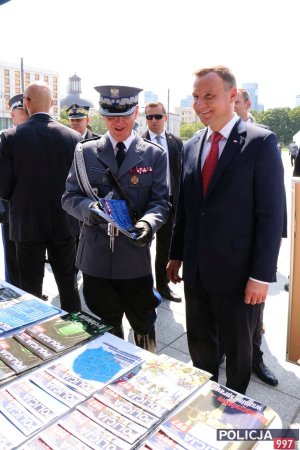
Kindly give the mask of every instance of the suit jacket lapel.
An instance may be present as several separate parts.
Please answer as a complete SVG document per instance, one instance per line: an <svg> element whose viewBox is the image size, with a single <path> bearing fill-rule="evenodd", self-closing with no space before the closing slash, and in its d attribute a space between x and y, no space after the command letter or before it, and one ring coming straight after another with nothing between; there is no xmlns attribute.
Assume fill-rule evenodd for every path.
<svg viewBox="0 0 300 450"><path fill-rule="evenodd" d="M240 154L241 150L245 143L246 132L246 128L243 123L240 119L235 125L232 130L219 160L206 194L206 198L208 197L210 192L214 189L214 187L228 166L231 162L233 158Z"/></svg>

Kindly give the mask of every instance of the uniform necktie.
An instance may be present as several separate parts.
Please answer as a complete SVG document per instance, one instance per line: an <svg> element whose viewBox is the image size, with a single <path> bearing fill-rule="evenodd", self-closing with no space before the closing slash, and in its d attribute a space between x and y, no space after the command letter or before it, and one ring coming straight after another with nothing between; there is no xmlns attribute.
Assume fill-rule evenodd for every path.
<svg viewBox="0 0 300 450"><path fill-rule="evenodd" d="M119 169L122 163L126 153L125 152L126 145L122 142L118 142L116 146L118 150L116 155L116 159L118 164Z"/></svg>
<svg viewBox="0 0 300 450"><path fill-rule="evenodd" d="M212 141L210 150L205 160L202 170L202 179L203 193L206 194L206 192L214 172L218 161L219 155L219 142L223 136L218 132L214 132L212 136Z"/></svg>
<svg viewBox="0 0 300 450"><path fill-rule="evenodd" d="M162 141L161 136L160 134L155 137L155 138L158 144L161 145L162 145Z"/></svg>

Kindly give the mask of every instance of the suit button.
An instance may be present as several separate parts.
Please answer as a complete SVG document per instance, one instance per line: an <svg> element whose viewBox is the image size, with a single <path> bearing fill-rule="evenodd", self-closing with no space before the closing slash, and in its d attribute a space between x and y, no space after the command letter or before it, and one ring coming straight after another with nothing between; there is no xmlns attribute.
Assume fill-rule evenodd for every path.
<svg viewBox="0 0 300 450"><path fill-rule="evenodd" d="M202 210L201 215L204 216L205 214L204 210L203 212Z"/></svg>

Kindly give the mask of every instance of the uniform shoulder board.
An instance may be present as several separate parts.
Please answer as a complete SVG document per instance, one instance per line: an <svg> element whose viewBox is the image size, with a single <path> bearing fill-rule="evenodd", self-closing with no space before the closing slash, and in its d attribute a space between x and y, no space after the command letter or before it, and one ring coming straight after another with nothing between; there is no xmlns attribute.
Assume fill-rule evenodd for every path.
<svg viewBox="0 0 300 450"><path fill-rule="evenodd" d="M143 137L142 138L143 140L148 143L158 147L158 148L163 149L163 147L154 141L149 140Z"/></svg>
<svg viewBox="0 0 300 450"><path fill-rule="evenodd" d="M81 140L80 143L82 143L82 144L90 141L94 141L100 139L101 137L101 135L97 136L99 135L95 135L94 137L86 139Z"/></svg>

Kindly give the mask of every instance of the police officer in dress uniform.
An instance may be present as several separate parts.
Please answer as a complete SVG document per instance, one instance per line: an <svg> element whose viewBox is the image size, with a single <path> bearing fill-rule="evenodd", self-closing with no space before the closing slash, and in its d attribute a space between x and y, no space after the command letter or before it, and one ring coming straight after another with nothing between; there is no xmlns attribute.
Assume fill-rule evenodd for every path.
<svg viewBox="0 0 300 450"><path fill-rule="evenodd" d="M90 122L89 111L90 106L76 104L74 103L66 110L70 124L71 128L75 130L80 133L83 139L90 139L96 137L100 137L91 131L88 127Z"/></svg>
<svg viewBox="0 0 300 450"><path fill-rule="evenodd" d="M9 239L9 202L5 200L0 200L0 222L2 222L2 239L4 251L5 276L5 280L17 287L20 287L20 281L16 253L16 249L15 242ZM9 103L11 117L14 127L24 122L28 119L28 114L23 105L23 94L18 94L10 98Z"/></svg>
<svg viewBox="0 0 300 450"><path fill-rule="evenodd" d="M86 303L92 312L113 325L113 333L123 339L122 319L125 314L134 332L135 344L155 353L155 334L156 308L160 301L153 289L153 280L151 268L150 245L154 234L167 220L169 210L168 191L166 179L167 159L165 150L154 143L141 138L134 130L135 120L138 113L138 95L141 89L123 86L99 86L95 88L100 94L100 113L104 118L108 131L105 135L98 139L87 140L77 145L75 152L75 159L66 182L66 191L63 196L62 203L64 209L83 223L77 256L77 265L83 274L83 292ZM133 240L120 233L115 238L112 246L112 237L108 236L108 224L90 209L100 208L99 203L88 196L84 186L89 184L98 197L126 198L137 220L132 229L137 235L137 239ZM80 179L76 158L79 153L83 156L86 170L86 179ZM109 169L114 176L109 175Z"/></svg>

